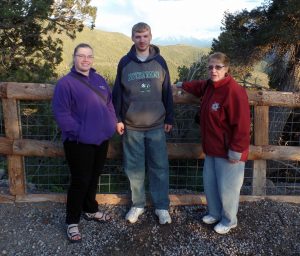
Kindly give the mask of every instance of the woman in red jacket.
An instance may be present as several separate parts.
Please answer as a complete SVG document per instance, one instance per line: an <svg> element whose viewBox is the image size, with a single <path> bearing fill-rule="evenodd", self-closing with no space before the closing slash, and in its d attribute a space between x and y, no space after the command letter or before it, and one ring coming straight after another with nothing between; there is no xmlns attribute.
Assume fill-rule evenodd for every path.
<svg viewBox="0 0 300 256"><path fill-rule="evenodd" d="M209 80L196 80L189 82L177 83L177 87L182 87L186 91L198 97L202 97L200 112L200 118L202 142L204 153L206 154L203 174L204 186L208 207L208 214L202 218L203 222L207 224L219 223L213 228L217 233L224 234L230 231L230 229L237 226L237 214L239 203L240 190L243 182L245 162L247 159L250 141L250 109L246 90L237 83L229 73L229 59L225 54L218 52L210 55L208 61L208 66Z"/></svg>

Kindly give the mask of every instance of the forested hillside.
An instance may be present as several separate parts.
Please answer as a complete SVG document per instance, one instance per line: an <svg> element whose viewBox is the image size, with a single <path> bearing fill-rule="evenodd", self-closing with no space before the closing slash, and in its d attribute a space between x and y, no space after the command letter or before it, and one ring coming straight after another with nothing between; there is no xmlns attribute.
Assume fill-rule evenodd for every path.
<svg viewBox="0 0 300 256"><path fill-rule="evenodd" d="M131 38L119 33L102 31L97 29L93 30L86 29L82 32L77 34L76 40L72 40L67 37L60 37L64 40L63 61L58 67L58 72L59 76L67 73L71 65L73 49L77 44L82 42L90 44L94 49L95 56L94 63L94 67L112 83L115 78L117 65L121 57L127 53L133 43L132 44ZM173 45L171 46L160 46L161 53L166 60L170 69L171 81L174 82L178 75L177 72L177 67L183 65L189 66L191 63L195 62L201 53L207 53L209 49L195 47L183 45Z"/></svg>

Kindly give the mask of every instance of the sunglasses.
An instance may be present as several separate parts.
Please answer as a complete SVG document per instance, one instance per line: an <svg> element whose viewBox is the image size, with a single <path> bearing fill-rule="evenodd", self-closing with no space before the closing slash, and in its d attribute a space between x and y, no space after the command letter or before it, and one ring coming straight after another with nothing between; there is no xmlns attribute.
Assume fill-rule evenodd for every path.
<svg viewBox="0 0 300 256"><path fill-rule="evenodd" d="M214 65L216 66L211 65L207 67L209 71L210 70L213 70L215 67L216 70L220 70L224 67L226 66L224 65Z"/></svg>

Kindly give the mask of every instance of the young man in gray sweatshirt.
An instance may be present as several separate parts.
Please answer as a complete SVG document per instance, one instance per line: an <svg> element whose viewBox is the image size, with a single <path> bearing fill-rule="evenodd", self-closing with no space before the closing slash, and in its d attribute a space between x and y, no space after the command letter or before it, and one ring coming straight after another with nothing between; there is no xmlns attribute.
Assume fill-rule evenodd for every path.
<svg viewBox="0 0 300 256"><path fill-rule="evenodd" d="M171 218L168 211L169 207L169 167L165 132L170 132L173 124L173 99L168 68L165 60L161 55L158 47L150 44L152 38L150 25L141 22L133 26L132 31L132 40L134 44L126 55L122 57L118 65L117 75L113 89L113 102L118 120L117 127L117 132L123 136L123 162L125 172L130 182L132 206L125 218L131 223L135 223L143 212L146 203L145 196L145 172L148 172L150 194L155 208L155 214L158 216L160 224L171 223Z"/></svg>

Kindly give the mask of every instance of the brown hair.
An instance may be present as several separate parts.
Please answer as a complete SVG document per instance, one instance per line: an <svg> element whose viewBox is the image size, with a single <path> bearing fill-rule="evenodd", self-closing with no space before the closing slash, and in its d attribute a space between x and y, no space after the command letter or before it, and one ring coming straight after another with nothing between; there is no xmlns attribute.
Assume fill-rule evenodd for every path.
<svg viewBox="0 0 300 256"><path fill-rule="evenodd" d="M209 54L208 61L210 61L212 59L216 59L223 63L226 67L229 67L230 63L229 57L225 54L221 52L216 52L214 53L210 55Z"/></svg>
<svg viewBox="0 0 300 256"><path fill-rule="evenodd" d="M93 48L88 44L84 43L81 43L77 45L74 50L73 55L75 56L79 48L88 48L92 50L93 52Z"/></svg>
<svg viewBox="0 0 300 256"><path fill-rule="evenodd" d="M132 37L133 37L135 33L139 32L148 31L150 32L150 36L151 34L151 29L149 25L143 22L140 22L136 24L132 27Z"/></svg>

